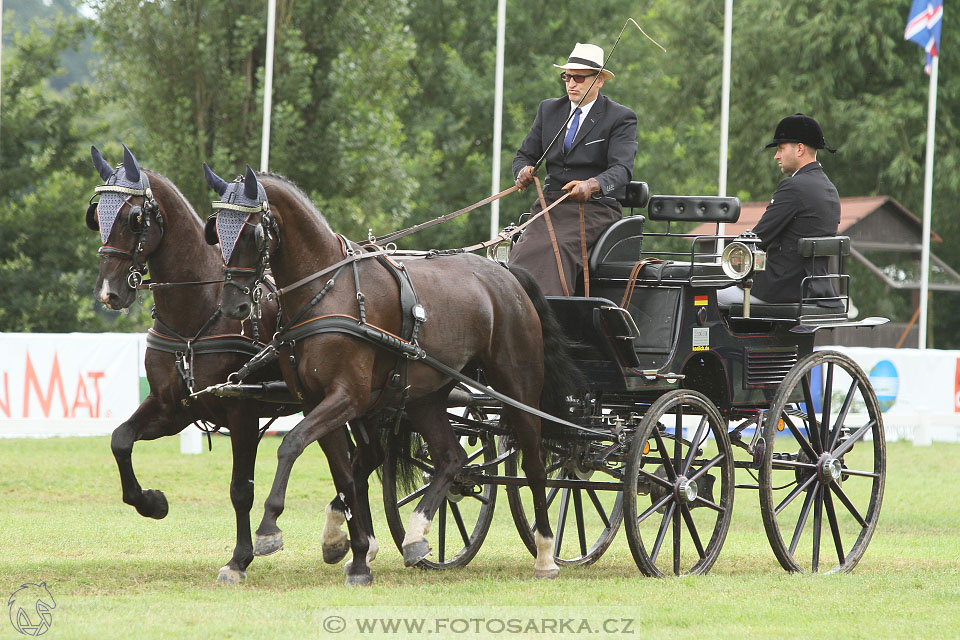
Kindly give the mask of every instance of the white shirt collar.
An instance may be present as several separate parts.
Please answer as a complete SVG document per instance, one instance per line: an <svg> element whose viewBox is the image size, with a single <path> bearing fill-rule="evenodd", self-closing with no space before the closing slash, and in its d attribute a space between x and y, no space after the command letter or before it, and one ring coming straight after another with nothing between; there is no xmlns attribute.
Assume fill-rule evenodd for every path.
<svg viewBox="0 0 960 640"><path fill-rule="evenodd" d="M596 102L596 98L589 103L582 104L580 107L581 113L581 123L583 122L592 107ZM570 113L573 113L576 108L576 102L570 102ZM568 130L573 119L571 117L567 126Z"/></svg>

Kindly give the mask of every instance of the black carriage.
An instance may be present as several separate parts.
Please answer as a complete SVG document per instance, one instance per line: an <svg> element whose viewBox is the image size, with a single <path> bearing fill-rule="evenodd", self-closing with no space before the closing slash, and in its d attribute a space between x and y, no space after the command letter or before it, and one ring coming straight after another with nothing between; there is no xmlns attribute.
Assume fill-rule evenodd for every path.
<svg viewBox="0 0 960 640"><path fill-rule="evenodd" d="M845 236L803 239L800 253L810 261L830 257L831 273L806 277L798 304L718 304L718 289L745 283L763 260L753 238L721 235L718 224L737 221L740 209L737 198L648 195L645 183L631 183L625 207L646 208L647 214L627 216L604 233L589 256L589 295L548 298L571 341L583 382L569 402L563 424L544 424L551 519L556 525L554 553L559 564L588 565L600 558L623 525L637 566L648 576L705 574L716 561L729 528L735 489L757 489L765 531L776 556L786 571L850 571L862 557L877 524L885 478L885 440L879 403L866 375L854 361L838 351L814 351L815 332L823 328L875 326L886 319L849 320L849 278L842 269L850 244ZM499 401L466 388L452 396L452 423L470 457L436 517L436 549L420 566L442 568L464 565L474 557L490 527L499 486L503 485L519 535L536 556L531 509L511 434L499 425ZM406 461L421 471L413 483L400 481L396 448L390 447L384 471L384 497L390 531L399 546L403 540L405 515L431 479L432 469L428 447L415 442ZM718 232L705 235L675 232L672 227L685 222L715 223ZM812 295L816 280L830 280L838 295L827 298ZM664 231L643 230L648 221L664 226Z"/></svg>

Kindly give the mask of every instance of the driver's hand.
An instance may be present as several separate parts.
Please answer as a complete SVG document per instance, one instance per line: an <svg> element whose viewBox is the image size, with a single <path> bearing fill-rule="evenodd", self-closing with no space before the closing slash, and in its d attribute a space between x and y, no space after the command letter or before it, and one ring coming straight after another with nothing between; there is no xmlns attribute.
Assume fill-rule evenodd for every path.
<svg viewBox="0 0 960 640"><path fill-rule="evenodd" d="M565 191L570 190L571 192L570 198L578 202L587 202L593 194L600 192L601 188L599 183L594 177L587 180L574 180L567 183L562 189Z"/></svg>
<svg viewBox="0 0 960 640"><path fill-rule="evenodd" d="M516 184L521 191L531 185L534 181L533 165L528 165L519 171L516 181Z"/></svg>

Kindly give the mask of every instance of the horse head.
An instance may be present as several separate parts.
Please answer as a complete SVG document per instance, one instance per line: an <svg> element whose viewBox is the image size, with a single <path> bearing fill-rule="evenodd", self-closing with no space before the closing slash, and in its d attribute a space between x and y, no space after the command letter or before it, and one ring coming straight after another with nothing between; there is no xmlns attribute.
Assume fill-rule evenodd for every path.
<svg viewBox="0 0 960 640"><path fill-rule="evenodd" d="M219 244L224 265L223 269L225 285L221 295L221 309L226 316L236 319L244 319L250 316L258 306L262 290L260 286L268 265L270 252L276 248L279 237L277 225L270 211L265 191L251 167L247 165L245 173L229 183L218 176L204 163L205 178L210 187L220 196L220 200L213 202L214 214L206 221L205 236L209 244Z"/></svg>
<svg viewBox="0 0 960 640"><path fill-rule="evenodd" d="M112 169L95 146L91 147L92 162L105 183L96 188L94 198L100 196L97 202L92 201L86 212L86 223L89 228L100 232L102 246L98 251L100 266L95 295L105 305L116 310L129 307L135 299L136 289L147 270L145 260L159 245L163 235L163 222L159 207L152 194L148 175L141 170L132 152L124 145L124 161L116 169Z"/></svg>

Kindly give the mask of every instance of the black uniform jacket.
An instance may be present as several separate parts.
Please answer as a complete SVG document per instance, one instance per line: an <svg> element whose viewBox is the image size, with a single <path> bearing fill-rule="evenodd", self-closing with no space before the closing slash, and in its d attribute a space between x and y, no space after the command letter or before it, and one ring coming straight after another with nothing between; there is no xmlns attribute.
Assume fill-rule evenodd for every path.
<svg viewBox="0 0 960 640"><path fill-rule="evenodd" d="M600 197L624 198L627 183L631 180L637 148L637 117L634 111L600 94L579 127L569 153L563 151L564 130L551 148L545 160L548 175L544 190L558 191L571 180L585 180L595 176L601 187ZM534 124L520 147L513 163L514 178L524 166L535 165L547 147L561 129L570 113L570 98L564 97L544 100L540 103Z"/></svg>
<svg viewBox="0 0 960 640"><path fill-rule="evenodd" d="M818 258L814 269L810 269L810 259L801 258L798 251L798 241L803 237L836 236L839 224L841 207L837 190L825 174L819 162L812 162L802 167L792 176L784 178L779 184L763 215L753 230L761 239L760 247L767 252L766 270L755 275L752 294L768 302L795 302L800 300L802 279L806 276L827 273L829 258ZM824 297L837 295L830 281L821 280L816 282L804 293L808 296ZM818 303L824 306L838 306L838 301Z"/></svg>

